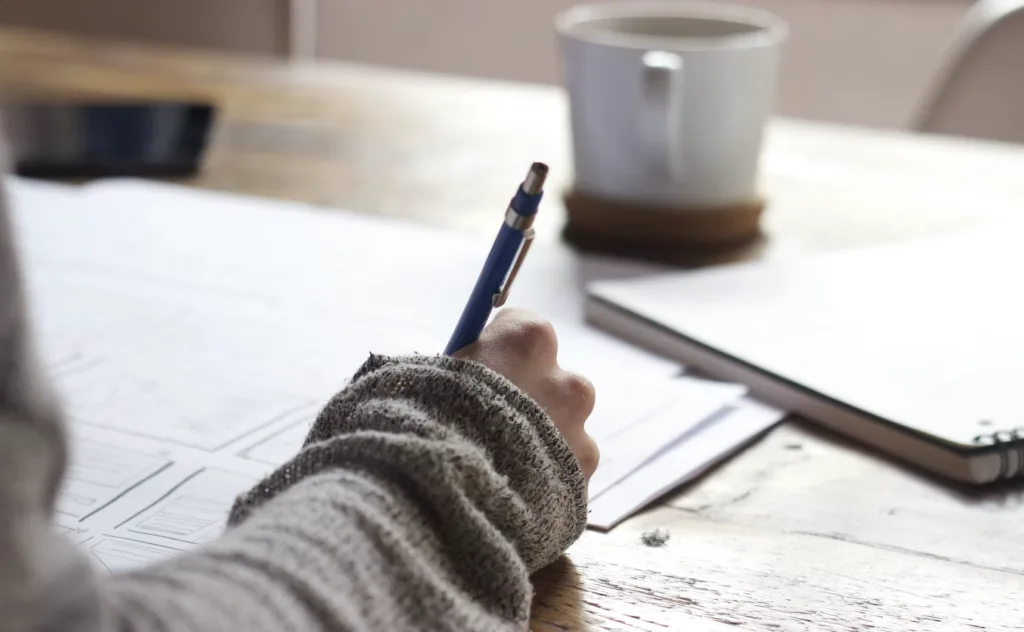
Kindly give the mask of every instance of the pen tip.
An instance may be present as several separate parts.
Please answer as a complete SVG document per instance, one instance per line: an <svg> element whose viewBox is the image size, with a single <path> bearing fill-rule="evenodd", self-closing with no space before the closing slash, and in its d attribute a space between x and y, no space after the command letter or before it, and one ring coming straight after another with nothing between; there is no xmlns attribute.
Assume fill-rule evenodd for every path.
<svg viewBox="0 0 1024 632"><path fill-rule="evenodd" d="M524 192L530 195L534 195L541 192L549 169L546 164L539 162L534 162L531 166L522 186Z"/></svg>

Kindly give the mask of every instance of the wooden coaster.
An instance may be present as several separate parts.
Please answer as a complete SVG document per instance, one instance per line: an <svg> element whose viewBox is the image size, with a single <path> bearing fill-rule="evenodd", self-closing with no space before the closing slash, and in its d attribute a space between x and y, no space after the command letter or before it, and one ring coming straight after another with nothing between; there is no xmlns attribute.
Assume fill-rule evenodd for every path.
<svg viewBox="0 0 1024 632"><path fill-rule="evenodd" d="M742 253L762 240L760 222L765 206L763 198L732 206L702 209L661 207L596 198L571 190L564 197L568 220L562 234L566 241L582 250L677 264L698 263L702 261L742 258Z"/></svg>

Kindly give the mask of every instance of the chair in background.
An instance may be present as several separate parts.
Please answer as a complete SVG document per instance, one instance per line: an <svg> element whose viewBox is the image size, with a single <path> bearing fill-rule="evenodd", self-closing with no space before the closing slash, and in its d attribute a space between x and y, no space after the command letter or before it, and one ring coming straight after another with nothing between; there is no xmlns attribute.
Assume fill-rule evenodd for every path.
<svg viewBox="0 0 1024 632"><path fill-rule="evenodd" d="M941 72L932 91L911 127L918 131L1013 142L1024 143L1024 0L978 0L964 17L952 47L949 60Z"/></svg>

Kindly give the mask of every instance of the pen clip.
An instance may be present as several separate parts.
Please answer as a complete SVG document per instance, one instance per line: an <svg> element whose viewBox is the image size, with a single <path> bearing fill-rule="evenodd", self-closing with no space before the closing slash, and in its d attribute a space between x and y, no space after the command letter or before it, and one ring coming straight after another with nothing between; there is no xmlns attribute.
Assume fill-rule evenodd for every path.
<svg viewBox="0 0 1024 632"><path fill-rule="evenodd" d="M499 307L504 304L508 296L512 283L516 276L525 258L527 252L534 238L535 232L531 226L524 233L524 240L519 251L518 256L503 286L498 293L493 296L492 303L492 307Z"/></svg>

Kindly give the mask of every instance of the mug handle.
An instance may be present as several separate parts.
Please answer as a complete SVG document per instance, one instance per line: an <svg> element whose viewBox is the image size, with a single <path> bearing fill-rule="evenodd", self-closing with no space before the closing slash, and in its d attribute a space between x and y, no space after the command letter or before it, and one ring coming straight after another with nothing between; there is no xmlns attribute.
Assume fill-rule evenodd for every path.
<svg viewBox="0 0 1024 632"><path fill-rule="evenodd" d="M683 59L679 54L663 51L648 51L642 56L644 101L647 109L647 116L640 117L645 121L647 145L650 149L650 159L658 171L673 179L682 171L682 118L681 114L682 100Z"/></svg>

